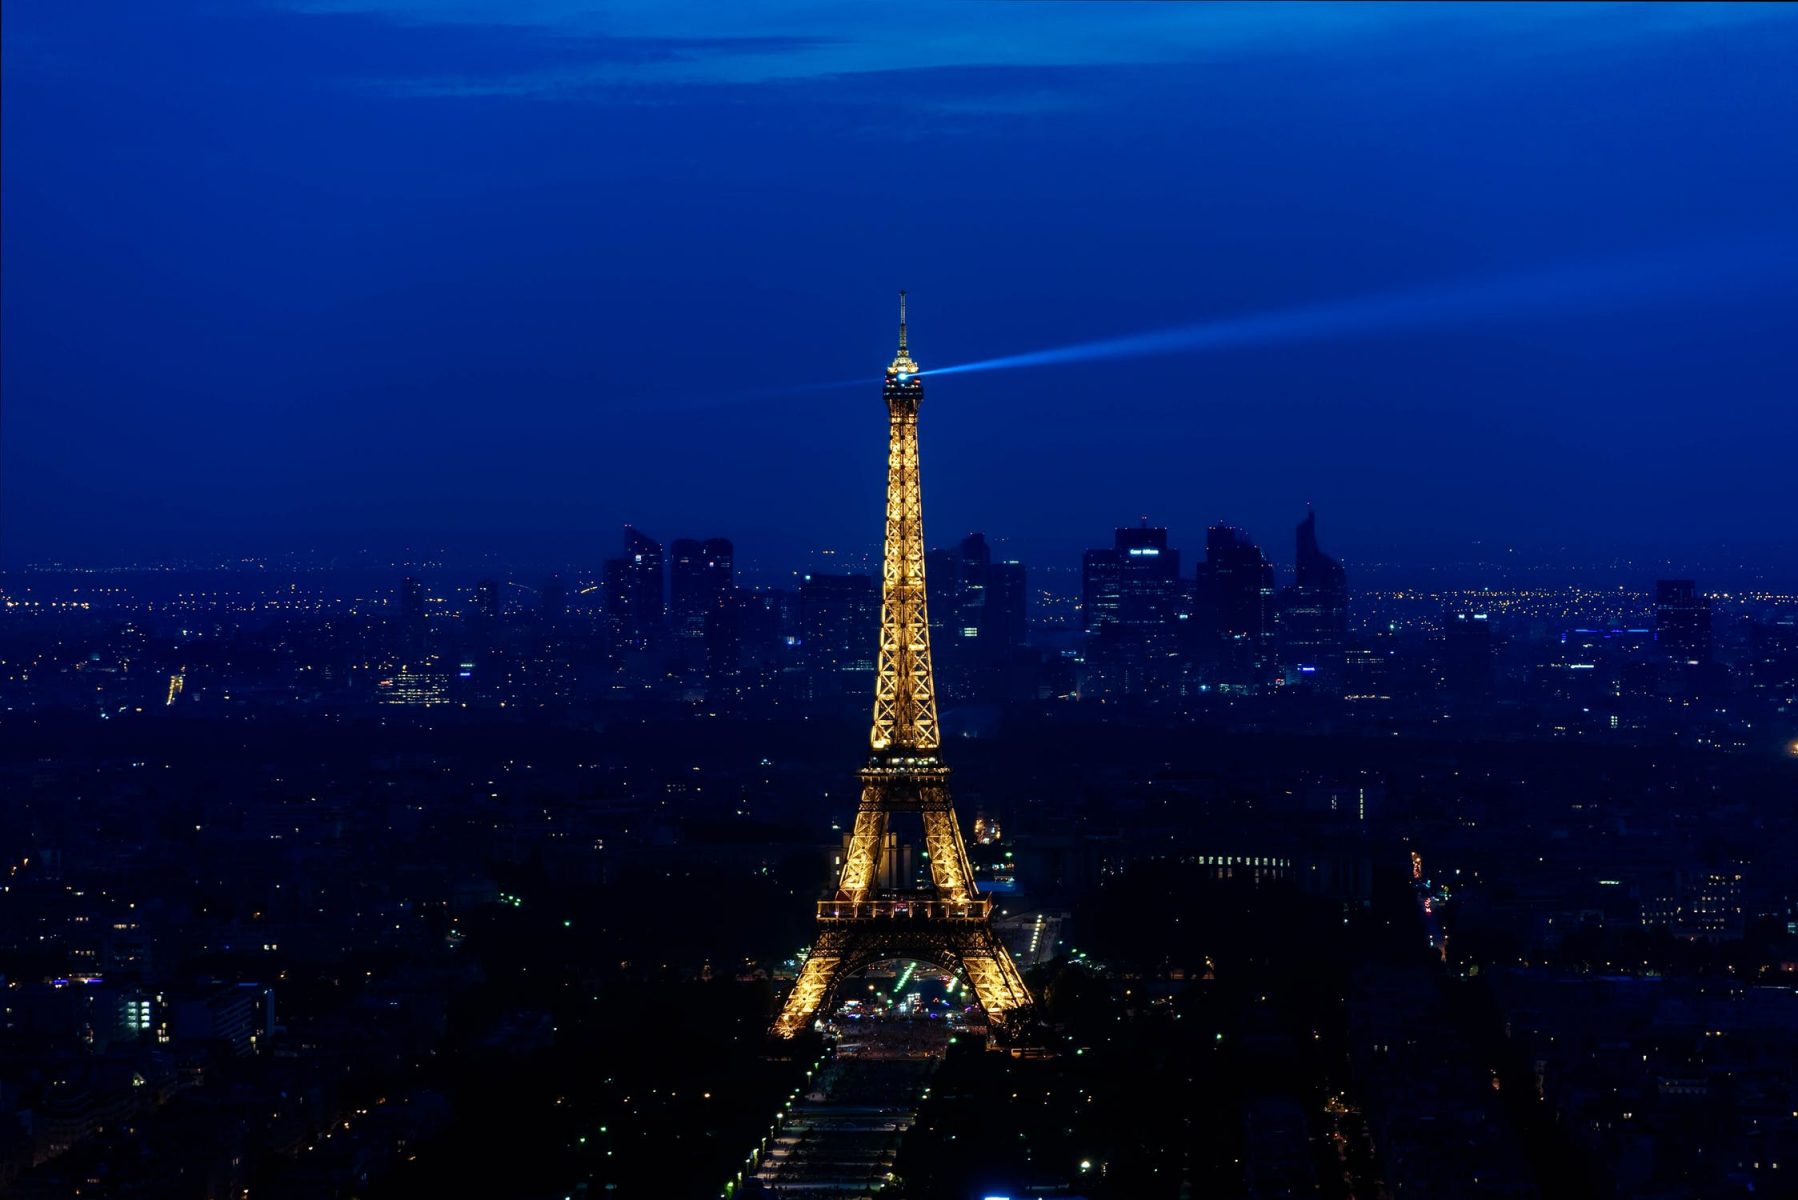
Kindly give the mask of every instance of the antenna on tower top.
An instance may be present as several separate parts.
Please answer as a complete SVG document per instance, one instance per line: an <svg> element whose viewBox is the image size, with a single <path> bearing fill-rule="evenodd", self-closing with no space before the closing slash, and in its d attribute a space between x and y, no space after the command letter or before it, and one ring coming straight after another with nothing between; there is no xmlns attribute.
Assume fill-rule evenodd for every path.
<svg viewBox="0 0 1798 1200"><path fill-rule="evenodd" d="M906 291L902 289L899 292L899 334L898 349L901 356L907 353L906 304Z"/></svg>

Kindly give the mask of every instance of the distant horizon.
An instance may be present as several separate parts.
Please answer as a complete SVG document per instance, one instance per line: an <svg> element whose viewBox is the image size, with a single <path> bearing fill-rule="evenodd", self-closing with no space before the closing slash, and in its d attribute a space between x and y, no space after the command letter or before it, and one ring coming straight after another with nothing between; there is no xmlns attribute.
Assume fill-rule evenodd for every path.
<svg viewBox="0 0 1798 1200"><path fill-rule="evenodd" d="M470 580L485 573L521 578L587 572L597 579L606 559L618 556L625 522L610 530L447 536L331 543L325 539L298 539L289 546L256 548L249 543L146 556L71 555L10 562L0 569L0 580L34 574L266 570L329 574L436 573ZM1428 556L1338 545L1330 539L1328 514L1320 512L1319 545L1348 569L1351 591L1423 583L1460 589L1525 581L1551 586L1560 582L1644 590L1661 578L1691 578L1711 592L1754 587L1798 595L1798 566L1756 555L1777 547L1719 543L1704 551L1642 545L1586 551L1573 547L1494 547L1474 543ZM638 523L634 526L667 549L675 539L721 537L733 542L738 582L761 587L781 586L808 572L879 573L879 535L860 545L766 547L721 528L683 530ZM1078 575L1084 550L1110 545L1111 526L1087 543L1030 544L982 529L995 558L1022 562L1028 569ZM1205 527L1168 526L1170 545L1181 553L1181 573L1190 578L1204 557ZM1275 541L1246 528L1283 582L1290 578L1293 562L1292 531ZM952 548L965 534L939 537L926 533L932 548Z"/></svg>

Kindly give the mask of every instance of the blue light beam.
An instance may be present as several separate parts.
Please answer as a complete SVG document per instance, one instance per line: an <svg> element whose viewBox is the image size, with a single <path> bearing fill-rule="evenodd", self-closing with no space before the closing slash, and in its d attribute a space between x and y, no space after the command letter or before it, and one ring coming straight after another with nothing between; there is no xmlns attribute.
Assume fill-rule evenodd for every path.
<svg viewBox="0 0 1798 1200"><path fill-rule="evenodd" d="M1681 307L1725 294L1750 294L1781 285L1798 291L1798 241L1777 240L1709 246L1592 264L1441 283L1206 322L927 369L919 373L929 377L1308 342L1503 321L1592 318L1652 308Z"/></svg>

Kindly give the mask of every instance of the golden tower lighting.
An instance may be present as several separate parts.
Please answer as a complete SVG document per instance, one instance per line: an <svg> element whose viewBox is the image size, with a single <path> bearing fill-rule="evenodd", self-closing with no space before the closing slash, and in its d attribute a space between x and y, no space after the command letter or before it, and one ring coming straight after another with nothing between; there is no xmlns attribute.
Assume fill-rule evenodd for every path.
<svg viewBox="0 0 1798 1200"><path fill-rule="evenodd" d="M790 1038L827 1010L843 981L876 962L901 959L928 962L964 977L996 1033L1021 1026L1033 1003L1018 969L992 929L992 900L976 888L948 788L948 770L938 755L939 733L927 618L918 429L922 384L907 344L905 293L900 293L899 350L886 371L883 392L889 414L888 486L877 675L870 740L872 755L860 774L863 791L837 889L818 902L815 943L774 1026L775 1034ZM933 886L917 890L889 890L877 886L891 816L916 813L921 819Z"/></svg>

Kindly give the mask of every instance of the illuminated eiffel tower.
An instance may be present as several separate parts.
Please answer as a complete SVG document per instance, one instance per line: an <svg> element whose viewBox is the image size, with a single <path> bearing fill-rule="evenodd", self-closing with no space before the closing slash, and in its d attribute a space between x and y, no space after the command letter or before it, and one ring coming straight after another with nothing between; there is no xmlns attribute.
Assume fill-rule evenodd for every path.
<svg viewBox="0 0 1798 1200"><path fill-rule="evenodd" d="M861 772L861 799L837 890L818 902L818 929L812 949L773 1029L789 1038L827 1011L843 981L875 962L904 959L934 964L961 976L985 1011L996 1034L1022 1025L1032 1002L1021 975L991 927L992 899L977 890L949 793L947 768L938 756L939 734L926 609L925 568L917 423L922 391L918 367L907 351L904 292L900 294L899 351L886 372L884 391L890 422L883 594L870 758ZM891 890L877 886L891 816L914 813L921 818L933 887L916 890Z"/></svg>

